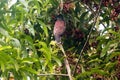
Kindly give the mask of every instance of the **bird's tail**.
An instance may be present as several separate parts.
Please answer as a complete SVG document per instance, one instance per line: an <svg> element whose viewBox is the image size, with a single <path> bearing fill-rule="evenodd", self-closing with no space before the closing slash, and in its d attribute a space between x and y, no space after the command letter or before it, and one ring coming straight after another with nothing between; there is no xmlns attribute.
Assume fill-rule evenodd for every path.
<svg viewBox="0 0 120 80"><path fill-rule="evenodd" d="M55 35L55 40L57 43L61 43L61 36Z"/></svg>

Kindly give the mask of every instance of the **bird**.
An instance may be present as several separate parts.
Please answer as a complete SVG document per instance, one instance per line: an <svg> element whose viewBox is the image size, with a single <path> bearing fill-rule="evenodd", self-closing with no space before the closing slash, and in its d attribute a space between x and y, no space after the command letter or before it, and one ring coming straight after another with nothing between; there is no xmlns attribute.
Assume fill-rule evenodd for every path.
<svg viewBox="0 0 120 80"><path fill-rule="evenodd" d="M56 20L54 26L53 34L54 34L55 41L59 44L61 43L61 38L64 32L65 32L66 26L64 19L62 14L58 14L60 15L57 15Z"/></svg>

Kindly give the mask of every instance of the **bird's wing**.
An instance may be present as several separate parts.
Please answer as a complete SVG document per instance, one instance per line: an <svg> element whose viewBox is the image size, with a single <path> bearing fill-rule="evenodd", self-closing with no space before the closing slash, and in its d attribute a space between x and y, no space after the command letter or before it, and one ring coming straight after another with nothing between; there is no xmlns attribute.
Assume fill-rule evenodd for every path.
<svg viewBox="0 0 120 80"><path fill-rule="evenodd" d="M54 29L54 35L62 35L64 32L66 27L65 26L65 22L60 20L58 20L55 22Z"/></svg>

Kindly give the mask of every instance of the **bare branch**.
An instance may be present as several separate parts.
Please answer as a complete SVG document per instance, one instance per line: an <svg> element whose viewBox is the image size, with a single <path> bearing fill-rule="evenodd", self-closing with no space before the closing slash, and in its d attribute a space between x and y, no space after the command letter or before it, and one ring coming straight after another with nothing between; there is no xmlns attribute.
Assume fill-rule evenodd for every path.
<svg viewBox="0 0 120 80"><path fill-rule="evenodd" d="M86 6L85 6L87 9L91 11L94 16L96 15L96 12L88 5ZM103 28L108 28L102 23L101 24L105 27ZM88 6L89 7L87 7L87 6Z"/></svg>
<svg viewBox="0 0 120 80"><path fill-rule="evenodd" d="M46 74L39 74L36 76L52 76L50 75L57 76L68 76L68 74L57 74L53 73L50 73Z"/></svg>
<svg viewBox="0 0 120 80"><path fill-rule="evenodd" d="M77 66L81 58L81 56L89 40L93 29L97 21L97 19L99 15L101 5L102 1L103 0L101 0L98 11L97 10L96 14L94 18L94 22L87 37L87 39L79 55L78 60L73 71L73 75L74 75L77 68Z"/></svg>
<svg viewBox="0 0 120 80"><path fill-rule="evenodd" d="M60 45L59 45L63 53L65 58L64 59L65 64L69 78L69 80L74 80L72 78L71 71L69 63L67 59L67 56L66 55L63 47L61 43Z"/></svg>

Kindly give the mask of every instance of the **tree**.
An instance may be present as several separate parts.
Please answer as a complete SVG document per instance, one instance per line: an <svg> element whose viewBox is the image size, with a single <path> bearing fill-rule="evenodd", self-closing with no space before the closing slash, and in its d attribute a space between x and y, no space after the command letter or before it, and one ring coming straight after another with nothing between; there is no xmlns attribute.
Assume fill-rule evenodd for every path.
<svg viewBox="0 0 120 80"><path fill-rule="evenodd" d="M27 0L29 1L22 0L16 1L13 5L11 2L12 0L6 1L8 0L2 0L0 3L0 60L0 76L5 79L9 79L12 75L15 80L26 80L29 78L35 80L43 79L45 80L50 79L54 80L58 79L63 80L68 80L68 75L64 61L64 56L62 51L60 47L55 43L53 35L53 29L57 14L61 14L64 16L66 23L66 30L62 38L63 46L65 52L66 58L69 63L72 78L77 80L96 79L104 79L115 80L113 79L119 80L120 78L119 73L120 75L120 54L119 45L120 43L119 38L120 38L119 34L120 32L119 28L120 22L119 24L120 18L119 14L120 12L120 0Z"/></svg>

